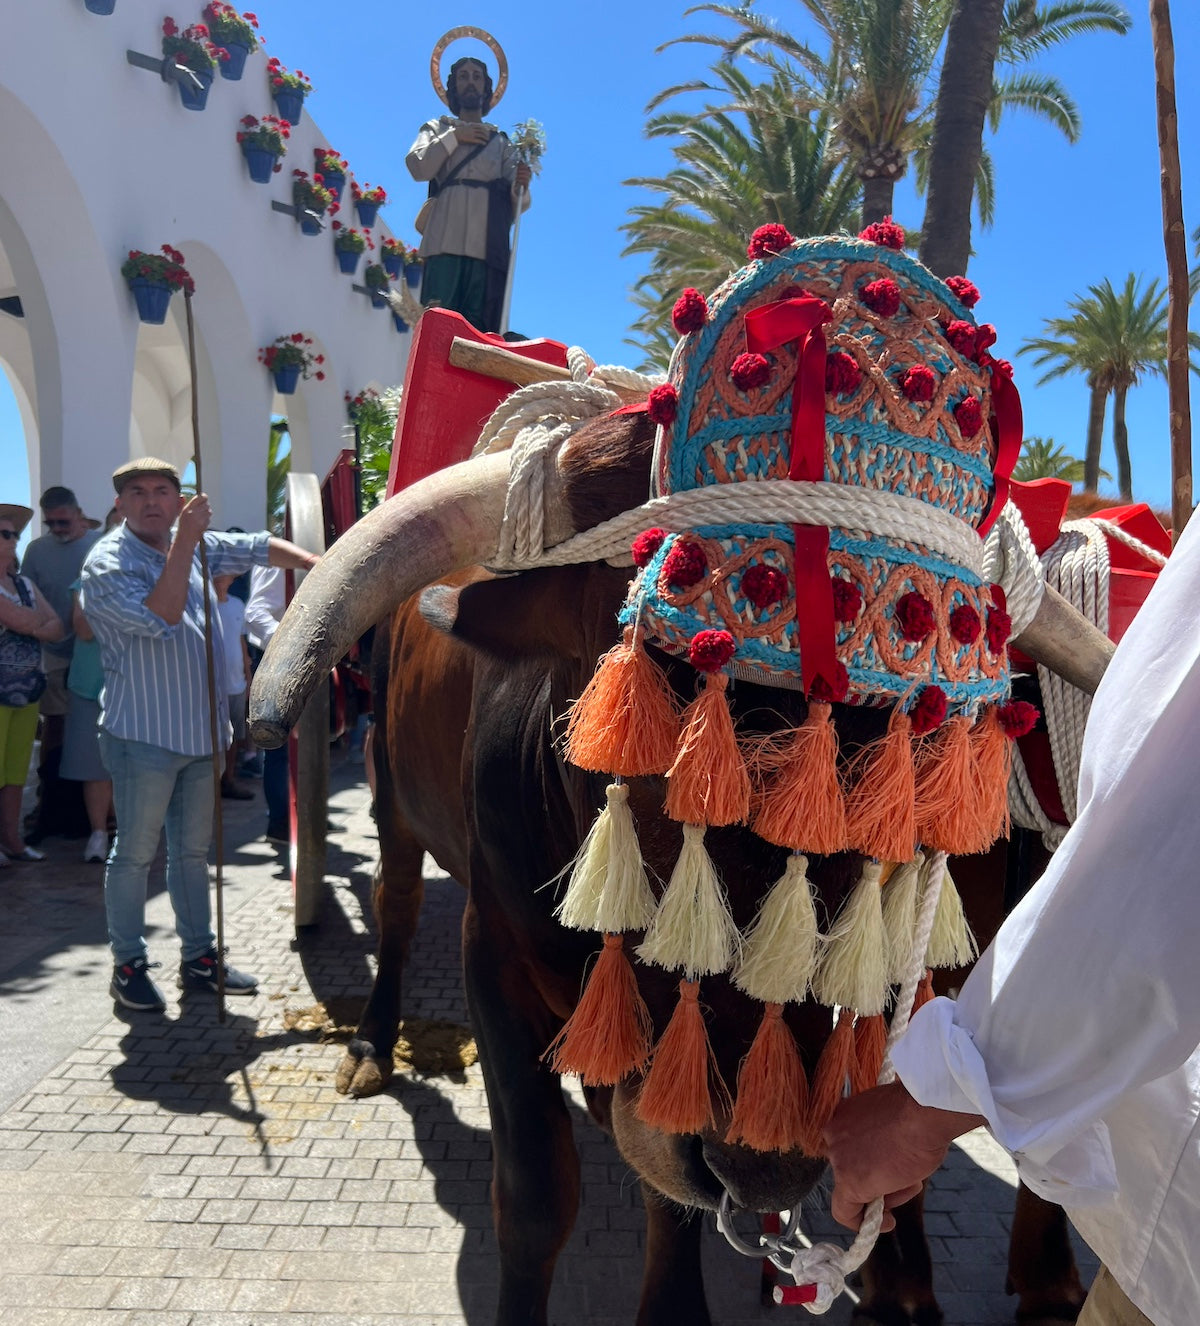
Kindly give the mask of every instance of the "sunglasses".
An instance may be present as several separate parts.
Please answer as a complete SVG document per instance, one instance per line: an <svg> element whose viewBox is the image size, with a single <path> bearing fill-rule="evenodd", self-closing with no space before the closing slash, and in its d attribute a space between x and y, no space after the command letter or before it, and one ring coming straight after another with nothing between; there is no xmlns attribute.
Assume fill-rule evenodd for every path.
<svg viewBox="0 0 1200 1326"><path fill-rule="evenodd" d="M47 519L43 522L49 527L70 527L73 523L72 518L57 518L55 519Z"/></svg>
<svg viewBox="0 0 1200 1326"><path fill-rule="evenodd" d="M15 541L19 536L15 530L4 529L0 531L0 538Z"/></svg>

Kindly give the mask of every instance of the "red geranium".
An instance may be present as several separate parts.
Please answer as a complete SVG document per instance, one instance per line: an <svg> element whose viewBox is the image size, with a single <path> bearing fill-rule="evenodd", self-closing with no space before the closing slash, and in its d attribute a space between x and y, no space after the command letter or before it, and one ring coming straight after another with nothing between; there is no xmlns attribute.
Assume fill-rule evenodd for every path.
<svg viewBox="0 0 1200 1326"><path fill-rule="evenodd" d="M270 372L289 366L298 366L304 379L313 377L317 380L324 380L324 375L319 366L324 363L324 357L313 350L313 341L302 332L279 336L271 345L259 349L258 358Z"/></svg>
<svg viewBox="0 0 1200 1326"><path fill-rule="evenodd" d="M162 245L159 255L131 249L120 270L127 282L137 277L166 284L175 289L182 289L189 294L194 293L195 285L184 264L184 255L178 250L169 245Z"/></svg>

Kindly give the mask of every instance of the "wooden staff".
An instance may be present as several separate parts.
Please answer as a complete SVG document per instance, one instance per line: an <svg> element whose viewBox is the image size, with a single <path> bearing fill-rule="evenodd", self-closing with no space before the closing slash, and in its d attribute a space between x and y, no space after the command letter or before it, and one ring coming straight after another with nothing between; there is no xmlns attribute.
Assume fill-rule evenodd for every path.
<svg viewBox="0 0 1200 1326"><path fill-rule="evenodd" d="M215 877L215 902L217 961L217 1001L219 1022L225 1022L225 989L223 895L223 822L221 788L223 753L218 740L218 713L210 591L211 583L205 540L202 535L199 544L202 580L203 616L208 689L208 700L214 791L216 846ZM197 494L204 492L198 408L196 344L191 292L185 288L184 293L191 388L191 417L193 436L193 461L195 470Z"/></svg>
<svg viewBox="0 0 1200 1326"><path fill-rule="evenodd" d="M1157 124L1159 148L1164 242L1168 280L1167 370L1172 478L1172 523L1174 540L1178 540L1191 514L1193 502L1188 331L1189 283L1181 191L1181 173L1178 142L1173 38L1168 0L1150 0L1150 17L1155 63Z"/></svg>

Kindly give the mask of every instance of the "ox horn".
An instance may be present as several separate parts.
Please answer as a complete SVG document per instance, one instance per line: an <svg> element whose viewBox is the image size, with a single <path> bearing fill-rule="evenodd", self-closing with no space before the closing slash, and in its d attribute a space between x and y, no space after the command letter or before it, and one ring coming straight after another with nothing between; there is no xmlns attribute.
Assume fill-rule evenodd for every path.
<svg viewBox="0 0 1200 1326"><path fill-rule="evenodd" d="M1012 643L1023 653L1076 687L1090 694L1094 694L1114 652L1114 644L1066 599L1051 587L1046 585L1036 616Z"/></svg>
<svg viewBox="0 0 1200 1326"><path fill-rule="evenodd" d="M272 639L251 685L249 726L257 745L271 748L282 745L316 686L356 640L408 597L449 573L484 561L497 549L509 473L509 453L503 452L474 459L441 470L386 501L345 532L318 565L304 579Z"/></svg>

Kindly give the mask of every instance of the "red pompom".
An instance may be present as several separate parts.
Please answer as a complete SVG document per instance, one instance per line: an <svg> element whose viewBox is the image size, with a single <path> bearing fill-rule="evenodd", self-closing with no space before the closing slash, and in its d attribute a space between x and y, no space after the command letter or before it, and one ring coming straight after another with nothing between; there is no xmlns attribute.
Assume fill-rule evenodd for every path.
<svg viewBox="0 0 1200 1326"><path fill-rule="evenodd" d="M999 723L1006 736L1014 740L1025 735L1034 729L1040 715L1036 707L1026 701L1010 701L998 707L996 711Z"/></svg>
<svg viewBox="0 0 1200 1326"><path fill-rule="evenodd" d="M827 358L825 376L825 389L827 393L838 395L849 394L857 390L861 381L861 371L855 359L845 351L838 350L830 353Z"/></svg>
<svg viewBox="0 0 1200 1326"><path fill-rule="evenodd" d="M667 537L668 531L656 528L643 531L632 542L631 549L634 562L637 567L642 568L648 565L660 548Z"/></svg>
<svg viewBox="0 0 1200 1326"><path fill-rule="evenodd" d="M678 394L675 387L669 383L656 385L649 393L647 414L652 422L663 427L669 427L675 419L678 408Z"/></svg>
<svg viewBox="0 0 1200 1326"><path fill-rule="evenodd" d="M991 324L980 324L976 332L974 357L977 361L982 362L987 350L996 343L997 335L995 327Z"/></svg>
<svg viewBox="0 0 1200 1326"><path fill-rule="evenodd" d="M914 737L923 735L937 728L944 721L947 710L947 699L943 690L936 686L926 686L909 712Z"/></svg>
<svg viewBox="0 0 1200 1326"><path fill-rule="evenodd" d="M839 622L850 622L855 620L861 611L863 599L862 592L856 584L834 576L832 584L835 620Z"/></svg>
<svg viewBox="0 0 1200 1326"><path fill-rule="evenodd" d="M901 634L905 639L916 642L923 641L934 631L936 623L933 608L925 598L914 591L902 595L896 603L894 611Z"/></svg>
<svg viewBox="0 0 1200 1326"><path fill-rule="evenodd" d="M708 569L707 559L703 550L697 543L681 541L675 544L664 560L662 574L667 585L689 588L700 582L706 576Z"/></svg>
<svg viewBox="0 0 1200 1326"><path fill-rule="evenodd" d="M945 283L962 305L973 308L980 298L980 292L973 282L964 276L952 276L947 278Z"/></svg>
<svg viewBox="0 0 1200 1326"><path fill-rule="evenodd" d="M672 317L673 326L678 334L683 335L700 329L705 325L708 315L708 307L704 295L696 288L686 288L673 306Z"/></svg>
<svg viewBox="0 0 1200 1326"><path fill-rule="evenodd" d="M900 303L900 289L896 282L889 278L882 278L866 284L860 292L863 304L882 317L892 317L897 313Z"/></svg>
<svg viewBox="0 0 1200 1326"><path fill-rule="evenodd" d="M953 413L963 439L968 440L976 436L982 427L983 422L981 402L975 396L968 396L955 407Z"/></svg>
<svg viewBox="0 0 1200 1326"><path fill-rule="evenodd" d="M878 222L873 223L864 228L859 234L860 239L896 250L902 250L905 242L905 231L888 215Z"/></svg>
<svg viewBox="0 0 1200 1326"><path fill-rule="evenodd" d="M788 581L784 573L776 568L759 563L748 568L741 577L741 591L755 608L762 610L784 599L788 591Z"/></svg>
<svg viewBox="0 0 1200 1326"><path fill-rule="evenodd" d="M955 642L961 645L969 645L978 638L981 627L981 621L978 611L968 604L964 603L952 610L949 619L950 633Z"/></svg>
<svg viewBox="0 0 1200 1326"><path fill-rule="evenodd" d="M839 703L845 700L849 692L849 678L847 670L841 662L836 661L834 671L834 677L828 680L819 673L809 691L808 699L829 703Z"/></svg>
<svg viewBox="0 0 1200 1326"><path fill-rule="evenodd" d="M785 250L794 242L794 238L785 226L779 223L770 223L759 227L753 232L747 248L748 256L752 261L777 254Z"/></svg>
<svg viewBox="0 0 1200 1326"><path fill-rule="evenodd" d="M994 606L988 610L986 629L986 644L990 653L997 655L1002 652L1012 632L1012 624L1010 615L1002 609Z"/></svg>
<svg viewBox="0 0 1200 1326"><path fill-rule="evenodd" d="M932 400L936 390L937 380L932 370L924 365L918 364L910 367L905 374L901 384L904 395L910 400L917 402L926 402Z"/></svg>
<svg viewBox="0 0 1200 1326"><path fill-rule="evenodd" d="M737 388L742 391L748 391L765 385L770 379L770 365L763 355L756 353L744 353L737 356L732 363L730 371L731 378Z"/></svg>
<svg viewBox="0 0 1200 1326"><path fill-rule="evenodd" d="M701 630L691 641L688 652L689 661L698 670L704 672L715 672L725 666L736 652L736 642L731 634L724 630Z"/></svg>
<svg viewBox="0 0 1200 1326"><path fill-rule="evenodd" d="M945 336L947 341L956 352L965 357L974 358L976 346L977 329L970 323L962 319L952 321L945 327Z"/></svg>

